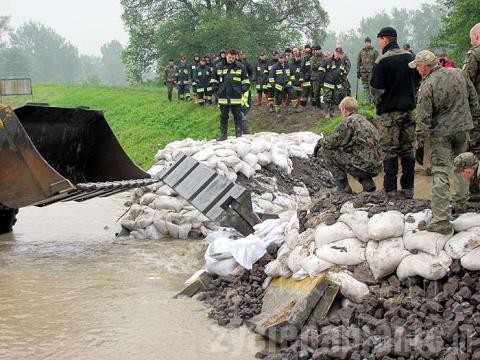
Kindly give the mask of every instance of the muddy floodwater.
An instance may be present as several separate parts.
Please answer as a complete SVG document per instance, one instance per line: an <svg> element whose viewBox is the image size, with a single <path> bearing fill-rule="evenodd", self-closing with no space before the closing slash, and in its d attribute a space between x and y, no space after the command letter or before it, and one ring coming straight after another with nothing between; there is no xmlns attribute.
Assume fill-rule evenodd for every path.
<svg viewBox="0 0 480 360"><path fill-rule="evenodd" d="M14 233L0 236L0 359L247 359L266 347L264 341L244 327L234 330L220 327L207 317L207 311L202 303L191 299L173 300L173 296L182 288L184 280L201 267L205 245L200 241L138 241L113 237L119 229L116 219L126 210L123 204L129 198L124 194L109 198L95 199L85 203L63 203L44 208L28 208L21 210Z"/></svg>

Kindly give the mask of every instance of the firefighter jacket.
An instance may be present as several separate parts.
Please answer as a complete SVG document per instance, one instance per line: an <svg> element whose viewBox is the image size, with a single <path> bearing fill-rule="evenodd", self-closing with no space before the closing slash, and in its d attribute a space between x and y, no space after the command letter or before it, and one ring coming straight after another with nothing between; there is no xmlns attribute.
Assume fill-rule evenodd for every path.
<svg viewBox="0 0 480 360"><path fill-rule="evenodd" d="M198 66L193 74L193 81L197 84L197 88L200 89L206 89L206 88L211 86L210 82L212 77L212 73L210 68L211 67L207 65L203 66L199 64L199 66Z"/></svg>
<svg viewBox="0 0 480 360"><path fill-rule="evenodd" d="M296 59L293 57L290 61L290 69L293 76L292 84L294 88L296 91L300 91L301 89L302 84L304 80L303 77L303 63L302 58Z"/></svg>
<svg viewBox="0 0 480 360"><path fill-rule="evenodd" d="M269 82L274 89L282 92L285 88L292 87L292 81L294 80L294 76L288 63L286 61L283 65L279 62L273 66L270 71L269 76Z"/></svg>
<svg viewBox="0 0 480 360"><path fill-rule="evenodd" d="M194 82L194 75L197 69L200 65L200 62L194 60L190 66L190 78L192 81L193 84Z"/></svg>
<svg viewBox="0 0 480 360"><path fill-rule="evenodd" d="M267 85L268 83L269 72L268 67L268 62L267 60L263 61L259 60L256 65L254 73L254 77L257 87L261 85Z"/></svg>
<svg viewBox="0 0 480 360"><path fill-rule="evenodd" d="M190 74L189 67L190 66L181 64L177 66L177 81L178 85L183 85L190 84Z"/></svg>
<svg viewBox="0 0 480 360"><path fill-rule="evenodd" d="M225 60L218 63L215 68L211 82L216 92L219 105L242 105L242 95L249 90L250 82L245 68L238 60L230 64Z"/></svg>
<svg viewBox="0 0 480 360"><path fill-rule="evenodd" d="M306 55L303 60L303 66L302 64L303 69L302 69L304 80L304 87L310 87L311 85L311 55Z"/></svg>
<svg viewBox="0 0 480 360"><path fill-rule="evenodd" d="M346 78L347 72L344 61L343 59L338 59L330 58L325 63L326 72L324 78L324 87L326 88L333 89L337 88L338 89L342 88L342 84L345 78Z"/></svg>

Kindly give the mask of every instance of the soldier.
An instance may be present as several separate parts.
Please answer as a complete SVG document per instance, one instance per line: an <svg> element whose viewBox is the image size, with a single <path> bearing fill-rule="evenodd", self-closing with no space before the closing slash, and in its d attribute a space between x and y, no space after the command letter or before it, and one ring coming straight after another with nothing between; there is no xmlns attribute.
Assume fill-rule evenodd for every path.
<svg viewBox="0 0 480 360"><path fill-rule="evenodd" d="M282 104L284 100L287 95L293 98L294 94L293 92L292 81L294 77L289 66L286 61L285 55L281 53L278 57L278 62L271 69L269 75L269 82L271 86L274 90L275 110L278 118L280 115L280 109Z"/></svg>
<svg viewBox="0 0 480 360"><path fill-rule="evenodd" d="M346 97L341 101L339 106L343 119L335 129L331 135L319 140L315 149L314 154L325 166L332 174L336 181L337 189L342 192L352 193L352 191L348 181L347 174L349 174L358 180L361 184L364 191L369 192L375 191L376 187L373 178L382 170L381 155L379 144L379 135L377 129L367 120L362 116L357 113L358 109L358 103L353 97Z"/></svg>
<svg viewBox="0 0 480 360"><path fill-rule="evenodd" d="M370 87L370 82L372 71L375 61L379 55L376 49L372 47L370 38L366 36L363 49L359 52L357 60L357 79L361 79L364 91L364 95L367 103L369 106L372 102L372 99Z"/></svg>
<svg viewBox="0 0 480 360"><path fill-rule="evenodd" d="M265 53L261 51L258 61L254 70L254 78L256 85L257 96L257 100L255 104L256 106L260 106L262 103L262 97L265 93L265 98L268 106L268 87L267 89L269 72L268 69L268 64Z"/></svg>
<svg viewBox="0 0 480 360"><path fill-rule="evenodd" d="M458 155L454 160L454 164L455 172L459 174L463 179L469 183L470 191L470 195L469 199L475 201L480 201L480 176L479 172L480 170L478 158L471 152L467 152Z"/></svg>
<svg viewBox="0 0 480 360"><path fill-rule="evenodd" d="M351 67L351 62L347 54L345 53L340 45L338 45L335 50L339 52L341 59L342 57L344 67L345 75L343 78L342 82L342 86L344 90L344 96L351 96L351 85L348 79L348 74L350 73Z"/></svg>
<svg viewBox="0 0 480 360"><path fill-rule="evenodd" d="M476 89L477 95L480 100L480 23L477 23L470 31L470 37L472 48L466 53L465 60L463 67L463 71L468 75L473 84ZM474 128L471 134L471 143L470 147L471 151L477 155L480 155L480 112L472 113L473 118Z"/></svg>
<svg viewBox="0 0 480 360"><path fill-rule="evenodd" d="M303 82L303 86L301 102L302 110L307 104L308 100L312 95L311 71L311 49L310 45L305 45L304 50L304 55L302 69L303 77L304 81Z"/></svg>
<svg viewBox="0 0 480 360"><path fill-rule="evenodd" d="M417 147L422 149L426 137L430 139L433 184L432 185L432 218L425 230L447 234L451 233L453 229L450 222L449 203L449 174L453 166L452 158L466 151L468 147L469 132L473 127L471 109L478 109L478 102L473 85L466 75L460 69L444 68L438 65L436 57L432 52L425 50L417 54L414 60L408 64L411 69L416 69L424 79L419 91L418 109L416 121L416 127ZM454 192L452 198L456 211L465 212L468 198L468 184L461 180L460 174L456 173L452 176Z"/></svg>
<svg viewBox="0 0 480 360"><path fill-rule="evenodd" d="M180 65L177 68L177 76L178 92L178 96L180 100L190 101L190 73L189 68L186 63L186 58L183 56L180 61Z"/></svg>
<svg viewBox="0 0 480 360"><path fill-rule="evenodd" d="M165 68L164 73L164 83L167 87L168 100L171 102L172 101L173 89L176 84L177 80L177 67L174 63L174 59L170 59L168 64Z"/></svg>
<svg viewBox="0 0 480 360"><path fill-rule="evenodd" d="M291 58L290 65L291 73L293 74L294 78L292 83L293 87L294 93L293 103L297 113L301 111L300 103L302 94L303 75L302 68L302 63L303 63L299 48L295 46L292 50L293 57Z"/></svg>
<svg viewBox="0 0 480 360"><path fill-rule="evenodd" d="M415 53L411 50L411 48L410 44L407 43L403 45L403 49L408 52L414 57L415 57Z"/></svg>
<svg viewBox="0 0 480 360"><path fill-rule="evenodd" d="M269 107L269 112L272 113L274 112L274 98L275 90L272 86L272 85L269 80L269 82L267 86L267 104ZM278 57L279 53L277 51L273 51L271 59L268 63L267 69L269 74L269 79L271 70L278 62Z"/></svg>
<svg viewBox="0 0 480 360"><path fill-rule="evenodd" d="M327 119L333 115L336 105L338 105L345 96L344 80L346 76L346 70L344 60L342 57L342 53L341 48L336 48L333 58L328 59L324 64L326 71L324 78L324 83L323 85L325 90L324 101L327 105L326 114Z"/></svg>
<svg viewBox="0 0 480 360"><path fill-rule="evenodd" d="M326 70L320 65L323 63L323 59L321 51L321 46L316 45L312 47L313 54L310 60L311 68L311 73L312 95L312 106L316 106L321 109L321 102L320 98L321 92L323 75Z"/></svg>
<svg viewBox="0 0 480 360"><path fill-rule="evenodd" d="M211 82L213 87L217 95L220 112L220 126L221 134L218 140L222 141L227 139L228 122L229 112L231 112L234 118L235 132L236 137L242 136L242 119L241 110L242 100L247 96L250 83L245 68L240 62L236 61L237 50L232 49L227 52L226 59L217 64Z"/></svg>
<svg viewBox="0 0 480 360"><path fill-rule="evenodd" d="M286 49L285 47L284 54L285 54L286 62L289 63L292 57L292 49L288 47Z"/></svg>
<svg viewBox="0 0 480 360"><path fill-rule="evenodd" d="M193 98L196 99L197 99L197 85L194 80L193 78L199 65L200 61L200 56L197 52L195 55L194 53L194 59L191 65L190 66L190 78L192 86L192 90Z"/></svg>
<svg viewBox="0 0 480 360"><path fill-rule="evenodd" d="M417 72L408 67L408 63L414 59L412 55L406 51L399 48L397 41L397 31L391 27L386 27L381 29L377 36L379 46L382 50L382 55L377 58L374 66L370 83L372 95L376 106L376 111L379 116L378 123L384 161L384 191L387 196L395 195L397 191L398 157L401 161L402 171L400 182L403 190L399 194L409 198L413 198L415 159L413 154L415 123L411 113L416 104L416 94L421 78Z"/></svg>
<svg viewBox="0 0 480 360"><path fill-rule="evenodd" d="M200 106L212 103L212 91L213 89L211 83L212 72L210 68L207 64L207 60L204 56L200 61L199 65L197 66L193 75L193 80L197 85L197 101Z"/></svg>

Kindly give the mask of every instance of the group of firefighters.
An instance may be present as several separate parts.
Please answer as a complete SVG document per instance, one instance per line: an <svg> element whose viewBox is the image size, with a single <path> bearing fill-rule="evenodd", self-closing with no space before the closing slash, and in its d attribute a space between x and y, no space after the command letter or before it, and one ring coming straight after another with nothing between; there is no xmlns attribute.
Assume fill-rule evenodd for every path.
<svg viewBox="0 0 480 360"><path fill-rule="evenodd" d="M286 48L284 52L273 51L269 59L266 53L261 52L257 61L254 65L246 58L246 54L242 51L234 53L234 61L239 63L243 68L249 84L244 83L248 95L239 97L240 104L246 112L251 102L251 89L255 86L257 97L254 105L261 106L264 98L270 112L280 114L282 107L289 110L291 103L296 112L301 112L310 100L311 105L324 110L326 118L330 117L342 99L351 93L347 76L351 68L350 60L341 47L337 46L333 53L326 51L322 53L320 46L305 45L303 49L298 47ZM212 58L207 55L203 57L196 53L193 61L189 66L185 57L181 58L177 66L172 58L165 69L164 81L168 88L168 97L171 102L174 85L178 87L178 99L187 101L194 100L200 105L206 105L218 102L217 95L217 75L221 76L223 81L223 69L229 52L222 50L219 55ZM362 70L370 73L373 66L374 57L368 66L362 65ZM324 104L323 109L321 98L322 94Z"/></svg>

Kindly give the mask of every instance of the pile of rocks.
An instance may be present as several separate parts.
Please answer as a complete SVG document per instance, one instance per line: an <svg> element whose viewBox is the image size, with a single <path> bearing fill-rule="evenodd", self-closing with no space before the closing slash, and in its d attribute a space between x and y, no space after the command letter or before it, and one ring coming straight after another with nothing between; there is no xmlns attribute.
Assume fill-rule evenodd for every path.
<svg viewBox="0 0 480 360"><path fill-rule="evenodd" d="M382 281L379 285L371 287L371 294L358 304L343 300L343 307L331 312L328 318L317 322L316 326L304 329L296 341L289 345L285 345L279 353L259 352L256 357L270 360L285 359L319 360L336 359L446 359L480 359L480 277L478 273L463 269L457 259L452 264L448 276L441 280L433 281L415 277L401 281L394 275Z"/></svg>

